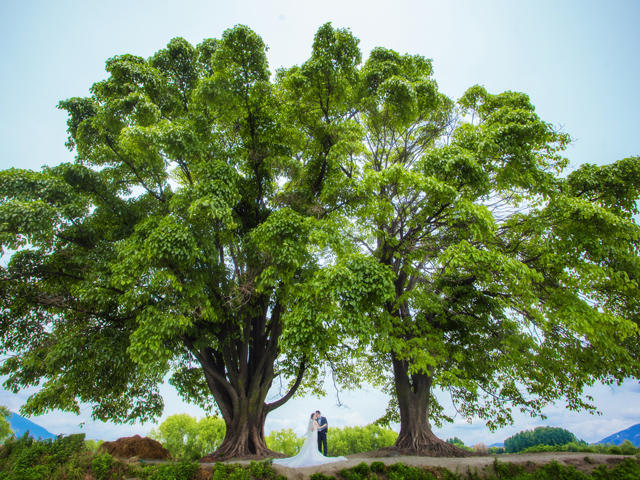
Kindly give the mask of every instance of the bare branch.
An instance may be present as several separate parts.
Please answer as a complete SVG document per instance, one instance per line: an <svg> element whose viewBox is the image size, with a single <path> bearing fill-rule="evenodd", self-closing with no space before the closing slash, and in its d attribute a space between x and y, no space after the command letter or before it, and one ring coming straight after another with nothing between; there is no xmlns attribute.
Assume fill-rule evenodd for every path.
<svg viewBox="0 0 640 480"><path fill-rule="evenodd" d="M265 405L265 410L267 413L276 409L288 401L295 393L300 385L307 367L306 359L303 359L299 367L298 374L294 383L287 393L283 397L276 401Z"/></svg>

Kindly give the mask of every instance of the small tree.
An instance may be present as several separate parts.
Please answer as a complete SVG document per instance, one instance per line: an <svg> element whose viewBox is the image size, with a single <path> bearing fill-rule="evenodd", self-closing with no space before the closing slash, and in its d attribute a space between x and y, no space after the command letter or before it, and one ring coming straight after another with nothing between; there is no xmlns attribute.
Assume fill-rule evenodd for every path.
<svg viewBox="0 0 640 480"><path fill-rule="evenodd" d="M175 414L167 418L155 429L150 432L149 436L159 441L171 454L176 459L196 460L215 450L221 443L225 435L225 425L223 420L217 417L205 417L199 420L186 414Z"/></svg>
<svg viewBox="0 0 640 480"><path fill-rule="evenodd" d="M267 445L273 450L284 454L289 457L297 454L304 442L304 438L297 436L291 428L274 431L272 431L266 438Z"/></svg>
<svg viewBox="0 0 640 480"><path fill-rule="evenodd" d="M463 441L459 438L458 437L454 437L446 440L446 443L453 445L462 449L468 450L472 450L472 448L465 445Z"/></svg>
<svg viewBox="0 0 640 480"><path fill-rule="evenodd" d="M396 431L373 424L363 426L358 426L338 428L330 428L328 432L328 443L329 449L328 454L331 456L341 456L372 451L392 446L396 440L398 435Z"/></svg>
<svg viewBox="0 0 640 480"><path fill-rule="evenodd" d="M221 444L224 438L225 438L226 430L225 422L220 418L216 416L207 416L199 420L196 428L197 432L195 444L195 450L199 453L197 458L201 458L211 452L215 451Z"/></svg>
<svg viewBox="0 0 640 480"><path fill-rule="evenodd" d="M481 442L476 444L472 447L474 452L480 455L486 455L490 452L489 451L488 447L483 443Z"/></svg>

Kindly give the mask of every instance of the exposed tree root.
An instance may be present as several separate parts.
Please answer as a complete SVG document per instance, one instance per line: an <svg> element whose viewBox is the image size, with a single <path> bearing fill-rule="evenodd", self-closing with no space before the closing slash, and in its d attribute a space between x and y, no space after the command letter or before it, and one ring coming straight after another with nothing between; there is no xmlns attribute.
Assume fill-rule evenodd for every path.
<svg viewBox="0 0 640 480"><path fill-rule="evenodd" d="M256 433L252 435L247 435L247 430L239 432L242 434L226 437L222 443L216 451L200 459L200 462L212 462L223 461L231 459L236 459L257 460L269 458L281 458L287 456L279 452L276 452L268 448L263 436Z"/></svg>
<svg viewBox="0 0 640 480"><path fill-rule="evenodd" d="M406 434L401 433L394 446L388 448L388 450L401 455L418 456L447 457L466 457L475 455L473 453L446 442L440 439L430 431L426 430L417 431L413 430Z"/></svg>
<svg viewBox="0 0 640 480"><path fill-rule="evenodd" d="M211 463L230 460L232 459L237 460L263 460L269 458L283 458L287 455L266 448L255 454L222 454L217 451L200 459L199 462L204 463Z"/></svg>

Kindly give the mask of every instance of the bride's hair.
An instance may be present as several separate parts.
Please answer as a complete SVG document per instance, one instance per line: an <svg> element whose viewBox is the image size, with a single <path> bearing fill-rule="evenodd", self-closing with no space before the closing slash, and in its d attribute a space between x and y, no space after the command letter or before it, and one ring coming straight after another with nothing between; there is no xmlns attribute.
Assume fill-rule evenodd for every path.
<svg viewBox="0 0 640 480"><path fill-rule="evenodd" d="M311 413L310 419L311 418L312 420L315 413L316 412Z"/></svg>

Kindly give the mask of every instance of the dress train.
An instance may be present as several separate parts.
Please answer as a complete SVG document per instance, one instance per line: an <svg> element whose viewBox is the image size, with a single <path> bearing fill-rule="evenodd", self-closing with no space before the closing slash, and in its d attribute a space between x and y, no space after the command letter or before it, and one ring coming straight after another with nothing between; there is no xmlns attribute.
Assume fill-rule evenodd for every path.
<svg viewBox="0 0 640 480"><path fill-rule="evenodd" d="M338 457L326 457L318 451L317 444L317 439L318 433L316 429L307 432L306 438L298 454L292 457L283 458L274 460L273 463L279 465L291 468L296 468L312 466L348 460L347 458L342 456Z"/></svg>

